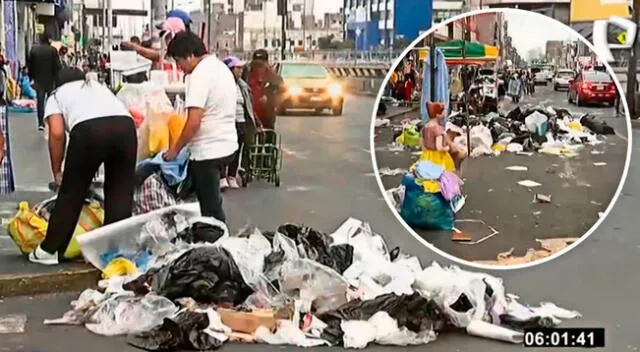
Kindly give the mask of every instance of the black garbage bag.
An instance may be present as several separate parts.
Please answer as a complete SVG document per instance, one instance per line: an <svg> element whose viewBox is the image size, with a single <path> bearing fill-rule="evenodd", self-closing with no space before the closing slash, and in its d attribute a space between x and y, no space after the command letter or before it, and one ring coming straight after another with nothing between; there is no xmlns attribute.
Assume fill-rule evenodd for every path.
<svg viewBox="0 0 640 352"><path fill-rule="evenodd" d="M381 102L378 105L377 112L377 116L381 117L387 114L387 107L385 103Z"/></svg>
<svg viewBox="0 0 640 352"><path fill-rule="evenodd" d="M518 106L517 106L507 114L506 118L510 120L517 121L524 121L524 117L522 115L522 111L520 107Z"/></svg>
<svg viewBox="0 0 640 352"><path fill-rule="evenodd" d="M434 301L428 300L417 293L410 295L403 295L387 294L376 297L375 299L363 301L359 300L354 300L347 303L335 310L321 314L316 317L328 325L323 332L322 338L328 341L334 345L341 345L344 333L341 329L340 325L343 320L368 320L378 312L385 311L391 317L397 321L399 327L405 327L414 332L424 331L430 329L437 330L439 325L446 321L446 317L442 313Z"/></svg>
<svg viewBox="0 0 640 352"><path fill-rule="evenodd" d="M190 297L200 303L214 303L220 305L238 305L245 301L248 296L254 292L245 282L233 258L225 249L217 247L200 247L188 251L171 263L155 271L150 271L124 286L125 289L141 294L148 292L150 287L158 294L172 300L184 297Z"/></svg>
<svg viewBox="0 0 640 352"><path fill-rule="evenodd" d="M225 233L224 229L218 226L213 225L206 223L200 222L196 222L190 227L184 230L178 234L177 238L178 238L188 243L200 243L204 242L209 243L214 243L222 237Z"/></svg>
<svg viewBox="0 0 640 352"><path fill-rule="evenodd" d="M509 125L505 119L501 118L494 118L490 123L490 127L489 127L492 137L494 141L498 141L502 135L509 132Z"/></svg>
<svg viewBox="0 0 640 352"><path fill-rule="evenodd" d="M285 224L278 227L278 232L295 241L296 245L303 247L306 253L308 258L333 269L342 274L353 262L353 247L348 244L344 244L331 246L332 239L327 235L312 228L296 224Z"/></svg>
<svg viewBox="0 0 640 352"><path fill-rule="evenodd" d="M580 118L580 123L592 131L597 134L604 135L610 135L615 134L615 130L604 121L596 117L589 114L587 114Z"/></svg>
<svg viewBox="0 0 640 352"><path fill-rule="evenodd" d="M553 318L549 317L533 317L526 320L522 320L517 317L508 314L500 315L500 324L511 329L516 330L522 330L538 328L552 328L556 326L553 321Z"/></svg>
<svg viewBox="0 0 640 352"><path fill-rule="evenodd" d="M566 117L570 117L570 119L573 115L569 112L569 110L562 108L557 108L556 110L555 108L556 116L559 119L563 119Z"/></svg>
<svg viewBox="0 0 640 352"><path fill-rule="evenodd" d="M188 311L184 311L172 318L165 318L162 325L149 332L143 333L129 338L128 342L131 346L148 351L171 351L180 350L203 351L211 351L217 349L223 345L223 342L202 331L208 328L210 322L206 313L199 313Z"/></svg>

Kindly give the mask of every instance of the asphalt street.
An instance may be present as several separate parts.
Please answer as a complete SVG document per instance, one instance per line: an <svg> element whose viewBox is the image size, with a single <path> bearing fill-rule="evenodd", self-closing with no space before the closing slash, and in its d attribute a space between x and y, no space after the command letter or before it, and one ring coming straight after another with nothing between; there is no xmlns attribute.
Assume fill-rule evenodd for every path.
<svg viewBox="0 0 640 352"><path fill-rule="evenodd" d="M282 186L278 189L270 185L253 184L247 189L225 194L225 206L232 229L250 223L269 230L284 222L302 222L325 231L331 231L350 215L370 222L374 229L386 238L390 246L400 246L404 251L418 256L424 266L435 260L445 264L449 263L425 248L398 223L382 199L372 171L369 149L369 128L374 99L354 97L348 99L343 117L291 116L279 119L278 127L282 135L285 152ZM573 251L550 263L520 271L492 271L494 275L503 276L508 291L518 294L526 302L552 301L561 306L578 310L584 315L583 319L570 322L565 326L604 327L607 331L607 351L637 351L640 345L637 333L637 312L634 303L638 295L640 276L637 270L640 250L635 210L640 206L637 191L640 186L640 158L636 157L625 192L613 214L591 238ZM81 327L51 327L42 325L42 319L61 316L75 295L50 295L5 299L0 305L0 316L7 314L26 314L28 319L25 333L0 335L0 351L65 352L88 345L93 352L138 351L126 345L123 338L106 338L94 335ZM427 347L433 351L520 351L522 347L452 333L441 336ZM227 344L222 351L281 351L281 346ZM400 348L374 347L376 351L400 350ZM48 168L46 161L40 161L43 174Z"/></svg>
<svg viewBox="0 0 640 352"><path fill-rule="evenodd" d="M535 239L566 237L580 237L592 227L609 205L618 187L623 173L627 149L627 128L624 117L615 117L615 109L601 106L578 107L568 104L565 91L556 92L550 87L538 86L535 96L527 96L520 105L541 105L568 109L576 114L589 112L603 119L615 128L617 135L608 136L604 144L584 147L575 158L566 158L538 153L531 156L503 153L496 157L483 156L469 159L462 166L462 176L465 182L463 192L467 197L466 205L457 215L458 220L480 220L485 223L456 222L455 227L473 236L473 242L491 234L490 226L500 233L480 243L471 245L451 241L451 232L415 230L427 241L443 251L465 260L495 260L498 253L506 252L513 248L513 256L523 256L529 248L540 248ZM407 169L418 157L410 151L398 152L385 147L393 140L393 127L376 129L376 157L379 168ZM400 185L402 175L381 177L386 190ZM532 202L535 194L551 195L552 204L543 204ZM516 184L523 180L530 180L540 183L541 187L529 188ZM510 166L527 166L527 171L510 171L505 169ZM395 120L420 117L415 113L410 116L400 116ZM516 106L508 102L503 109L507 111ZM593 164L605 162L606 166L596 166Z"/></svg>

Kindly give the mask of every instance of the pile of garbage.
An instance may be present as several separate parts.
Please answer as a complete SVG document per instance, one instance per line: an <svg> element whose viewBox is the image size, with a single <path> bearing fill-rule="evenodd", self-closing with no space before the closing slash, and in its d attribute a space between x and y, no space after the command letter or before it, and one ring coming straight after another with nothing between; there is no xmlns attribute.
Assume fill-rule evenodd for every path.
<svg viewBox="0 0 640 352"><path fill-rule="evenodd" d="M470 156L475 158L484 155L498 155L503 152L511 152L529 155L534 152L550 154L566 157L574 157L582 146L602 144L606 135L616 134L614 129L599 118L588 113L576 116L566 109L557 109L539 106L522 108L518 106L508 113L500 112L494 112L481 116L471 116L467 118L459 112L455 112L449 116L446 126L447 133L452 136L455 142L462 146L467 146L467 122L469 126ZM394 127L393 142L395 147L400 146L407 148L419 147L420 130L425 122L419 120L406 120L399 126ZM379 127L389 126L389 120L377 119L375 125Z"/></svg>
<svg viewBox="0 0 640 352"><path fill-rule="evenodd" d="M367 223L351 217L330 235L303 225L289 223L279 226L276 231L245 230L231 237L226 226L214 219L198 217L190 204L164 209L103 227L79 238L83 253L90 262L103 271L104 280L99 283L100 290L87 289L71 304L72 309L59 319L45 321L45 324L84 325L88 330L101 335L129 335L129 344L150 351L187 349L204 351L219 347L227 341L254 342L305 347L322 346L341 346L345 348L363 348L371 343L402 346L425 344L435 340L439 333L451 327L464 328L470 334L515 343L522 343L522 330L531 327L550 327L580 316L578 312L566 310L549 303L531 307L520 304L517 297L506 293L502 280L486 274L469 272L454 266L444 268L435 262L424 269L417 258L401 253L398 248L389 250L383 237L373 232Z"/></svg>

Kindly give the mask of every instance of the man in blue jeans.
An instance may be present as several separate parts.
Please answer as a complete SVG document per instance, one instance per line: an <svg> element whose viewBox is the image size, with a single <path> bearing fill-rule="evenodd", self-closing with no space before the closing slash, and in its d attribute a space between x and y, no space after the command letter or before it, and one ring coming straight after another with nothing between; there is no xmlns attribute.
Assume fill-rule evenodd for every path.
<svg viewBox="0 0 640 352"><path fill-rule="evenodd" d="M174 160L183 147L188 147L190 153L189 170L193 188L200 204L201 216L213 217L225 223L226 219L222 206L222 197L220 191L221 168L231 163L238 148L238 141L236 129L236 115L237 91L234 76L227 66L213 54L208 54L202 40L194 33L185 31L176 34L167 47L167 53L187 75L185 105L188 111L187 120L180 137L174 146L164 153L164 160Z"/></svg>

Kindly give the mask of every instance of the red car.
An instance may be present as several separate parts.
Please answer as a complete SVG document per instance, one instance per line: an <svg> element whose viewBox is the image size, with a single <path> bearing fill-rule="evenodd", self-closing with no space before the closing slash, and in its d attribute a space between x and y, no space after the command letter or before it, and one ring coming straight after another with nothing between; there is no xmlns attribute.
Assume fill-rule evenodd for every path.
<svg viewBox="0 0 640 352"><path fill-rule="evenodd" d="M567 96L569 103L574 103L579 106L590 103L606 103L610 106L614 106L617 95L617 90L612 78L605 72L593 70L591 71L584 71L576 76L574 80L570 81Z"/></svg>

